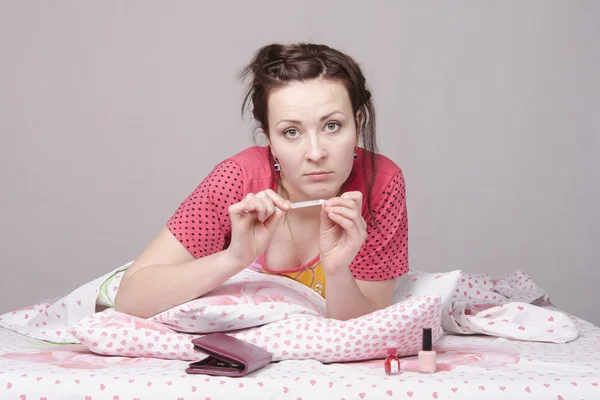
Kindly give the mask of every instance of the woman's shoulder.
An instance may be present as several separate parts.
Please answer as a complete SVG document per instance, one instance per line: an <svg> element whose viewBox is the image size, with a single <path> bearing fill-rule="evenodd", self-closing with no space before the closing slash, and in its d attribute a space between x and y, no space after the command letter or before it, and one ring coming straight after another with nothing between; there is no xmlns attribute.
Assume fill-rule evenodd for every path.
<svg viewBox="0 0 600 400"><path fill-rule="evenodd" d="M260 146L251 146L223 160L222 163L235 163L240 169L243 172L249 177L261 177L265 175L270 175L268 148Z"/></svg>
<svg viewBox="0 0 600 400"><path fill-rule="evenodd" d="M382 200L394 195L397 191L404 192L405 190L405 184L402 169L391 159L381 154L377 154L376 157L377 168L373 188L373 195L376 204L381 203ZM387 199L382 202L385 203Z"/></svg>
<svg viewBox="0 0 600 400"><path fill-rule="evenodd" d="M269 151L267 146L250 146L231 156L226 160L229 160L241 163L245 163L264 164L268 163L268 157Z"/></svg>
<svg viewBox="0 0 600 400"><path fill-rule="evenodd" d="M381 154L376 154L377 173L377 177L386 177L389 179L402 173L402 169L392 160L386 156Z"/></svg>
<svg viewBox="0 0 600 400"><path fill-rule="evenodd" d="M371 166L369 160L370 156L374 154L376 169L374 186L381 186L379 185L387 186L387 183L396 176L402 176L402 169L392 159L382 154L374 153L362 148L357 149L358 165L365 167L366 176L370 176L371 172Z"/></svg>
<svg viewBox="0 0 600 400"><path fill-rule="evenodd" d="M233 166L239 175L244 186L244 193L250 192L254 193L271 187L272 175L269 160L269 152L268 147L255 146L251 146L223 160L220 164Z"/></svg>
<svg viewBox="0 0 600 400"><path fill-rule="evenodd" d="M357 164L359 168L353 170L353 178L349 186L350 190L358 190L366 194L370 182L372 182L371 200L373 205L376 206L384 204L387 198L395 191L399 190L404 191L404 179L402 169L393 160L386 156L378 153L372 153L365 149L360 148L357 151ZM370 160L371 155L374 155L376 170L373 181L371 181L371 174L372 170ZM366 203L363 206L363 212L366 212Z"/></svg>

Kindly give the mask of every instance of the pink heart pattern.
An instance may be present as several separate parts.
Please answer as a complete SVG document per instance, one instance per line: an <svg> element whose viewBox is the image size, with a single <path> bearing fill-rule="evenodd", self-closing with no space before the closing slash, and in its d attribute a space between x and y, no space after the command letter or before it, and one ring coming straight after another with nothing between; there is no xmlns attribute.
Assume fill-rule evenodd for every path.
<svg viewBox="0 0 600 400"><path fill-rule="evenodd" d="M259 346L273 353L273 361L293 359L309 359L327 362L354 361L385 357L385 341L396 341L399 356L415 355L421 349L422 327L432 327L434 342L443 334L440 324L441 303L439 297L422 296L388 307L365 316L347 321L328 319L320 315L300 314L295 317L257 327L230 333L230 335ZM148 357L187 361L200 359L205 356L193 350L189 342L199 335L182 334L167 326L152 319L144 320L109 309L85 318L72 326L70 334L96 354L132 357ZM369 325L377 334L369 333L361 324ZM125 335L124 330L131 330L133 326L133 335ZM408 320L401 319L401 315L410 315Z"/></svg>
<svg viewBox="0 0 600 400"><path fill-rule="evenodd" d="M581 334L576 345L556 346L547 343L536 347L525 341L494 342L494 338L478 337L476 343L485 349L478 358L467 358L457 366L443 360L446 355L442 350L438 355L439 374L415 381L405 372L400 376L386 378L382 373L382 364L376 344L396 335L409 335L415 324L430 324L426 318L432 304L411 294L412 306L405 302L396 309L387 309L357 321L328 321L316 313L287 310L273 321L268 321L269 313L257 314L244 312L244 319L239 318L241 314L220 305L219 317L265 323L233 333L264 347L277 346L281 349L289 342L287 353L280 353L283 357L300 359L271 365L251 376L237 379L222 379L188 375L183 372L188 361L165 361L156 359L182 356L187 351L190 360L194 360L190 340L198 335L186 332L187 326L166 326L158 321L116 320L110 310L95 314L94 326L70 326L82 333L83 346L41 349L32 346L31 341L0 328L0 394L20 399L47 399L56 397L51 390L79 393L81 398L142 399L153 390L168 391L170 398L184 399L202 392L201 399L218 398L224 387L239 394L240 399L260 389L262 397L311 398L310 394L323 393L334 399L424 398L441 399L486 395L492 398L531 397L563 399L574 398L600 398L598 367L600 363L600 328L571 316L555 312L544 316L545 331L568 328L568 321L575 321ZM38 331L44 329L50 339L75 340L63 322L72 319L73 308L90 306L85 298L72 297L70 301L38 305L0 317L0 325L19 317L25 325L36 319ZM513 307L513 314L495 320L493 307L474 308L469 316L463 311L462 318L480 318L498 323L514 322L530 333L531 323L515 320L517 314L527 314L531 305L542 307L545 300L531 302L505 301L504 314ZM483 287L493 288L498 301L503 296L496 289L498 282L480 274L479 282L465 274L461 290L494 299ZM372 361L322 365L313 360L301 361L305 354L328 351L341 357L374 357ZM504 346L518 352L520 361L507 370L500 365L489 366L494 346ZM133 357L106 357L84 351L94 344L98 347L126 352L132 348L141 355ZM449 345L473 346L473 338L448 335L436 341L436 348L443 349ZM532 285L523 274L518 276L512 287ZM416 362L414 357L403 359L403 367ZM204 317L198 313L193 315L198 321ZM104 368L110 375L94 370ZM542 369L530 368L540 364Z"/></svg>
<svg viewBox="0 0 600 400"><path fill-rule="evenodd" d="M579 335L578 329L568 316L558 311L542 307L550 304L546 292L534 283L529 276L520 271L494 279L486 274L476 274L464 273L453 295L453 307L449 318L445 317L443 327L446 331L464 334L484 334L497 337L530 341L561 343L566 343L576 339Z"/></svg>
<svg viewBox="0 0 600 400"><path fill-rule="evenodd" d="M64 369L59 379L51 379L51 385L59 383L63 391L73 390L74 380L67 375L70 371L79 373L77 380L81 380L80 388L88 388L89 392L81 398L105 398L99 393L110 392L109 399L132 398L142 390L169 390L171 398L184 399L202 390L202 399L217 398L224 388L238 391L240 398L259 386L264 396L293 395L292 399L310 398L306 389L321 393L326 390L329 398L410 398L451 399L460 394L465 397L480 397L476 393L487 393L491 398L496 393L507 398L512 395L535 396L542 398L568 398L573 395L591 399L600 392L598 385L598 374L591 368L588 374L581 370L568 378L564 378L571 368L572 354L561 354L573 351L581 357L585 354L578 347L562 350L551 345L546 348L537 350L528 346L527 342L507 342L506 346L531 354L528 358L523 357L520 363L512 364L510 372L496 366L492 381L488 373L483 373L485 359L473 360L472 364L463 364L461 369L445 369L446 355L443 349L456 347L458 342L467 349L470 337L446 336L437 342L439 372L429 380L412 378L405 373L392 379L384 379L382 373L382 360L365 361L348 364L337 364L321 365L311 361L291 361L292 364L275 364L260 371L254 376L234 379L190 376L181 371L186 362L168 367L129 367L118 362L106 365L119 370L109 375L92 373L88 370ZM35 380L50 372L47 365L33 363L29 360L21 365L28 373L17 372L14 379L0 387L0 393L12 393L15 398L53 398L52 393L40 393L34 389L36 385L26 385L27 379ZM600 332L599 328L588 326L583 344L589 351L587 360L577 363L580 369L589 361L591 365L600 365L600 338L589 334L591 328ZM521 378L514 381L514 373L522 363L526 367L527 359L535 360L550 359L552 353L555 365L563 358L563 370L547 365L556 375L548 375L546 371L537 371L527 368L519 373ZM356 327L346 321L346 327L336 327L338 335L367 328L368 324ZM303 332L303 338L316 337L311 331L310 323L306 332L304 321L298 321ZM489 356L497 344L484 346L483 356ZM180 335L184 340L189 336L176 332L172 342L176 343ZM139 380L117 378L128 375L145 377ZM373 322L386 320L385 316L373 316ZM3 358L0 356L0 368L5 371ZM402 364L403 368L411 362L404 358ZM327 325L322 323L317 329L327 329ZM541 380L544 375L555 383ZM0 349L5 344L0 335ZM137 332L138 337L147 337L141 332ZM129 325L129 331L134 332L136 328ZM79 350L76 354L80 358L83 353ZM202 378L202 386L197 384ZM295 325L288 330L294 331Z"/></svg>

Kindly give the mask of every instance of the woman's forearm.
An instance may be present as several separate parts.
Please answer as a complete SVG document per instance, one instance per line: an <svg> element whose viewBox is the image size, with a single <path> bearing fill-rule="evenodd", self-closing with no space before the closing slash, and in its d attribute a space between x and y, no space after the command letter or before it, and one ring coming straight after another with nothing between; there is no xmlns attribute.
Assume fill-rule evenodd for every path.
<svg viewBox="0 0 600 400"><path fill-rule="evenodd" d="M142 268L121 282L115 301L115 310L142 318L146 318L201 296L214 289L239 272L244 268L230 256L228 252L226 250L185 263L173 265L149 265Z"/></svg>
<svg viewBox="0 0 600 400"><path fill-rule="evenodd" d="M356 281L349 268L341 268L334 274L329 274L325 270L326 286L326 299L327 317L342 320L346 320L354 318L374 312L380 308L373 302L368 299L361 291Z"/></svg>

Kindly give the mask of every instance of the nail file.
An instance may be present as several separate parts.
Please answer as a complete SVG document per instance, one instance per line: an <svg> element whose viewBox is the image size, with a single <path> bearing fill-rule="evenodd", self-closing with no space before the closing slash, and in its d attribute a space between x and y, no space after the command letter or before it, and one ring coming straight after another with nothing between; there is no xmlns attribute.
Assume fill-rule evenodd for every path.
<svg viewBox="0 0 600 400"><path fill-rule="evenodd" d="M292 203L291 205L291 209L294 209L307 207L321 205L325 203L325 199L318 199L320 200L315 200L307 201ZM274 207L277 211L281 211L278 207Z"/></svg>

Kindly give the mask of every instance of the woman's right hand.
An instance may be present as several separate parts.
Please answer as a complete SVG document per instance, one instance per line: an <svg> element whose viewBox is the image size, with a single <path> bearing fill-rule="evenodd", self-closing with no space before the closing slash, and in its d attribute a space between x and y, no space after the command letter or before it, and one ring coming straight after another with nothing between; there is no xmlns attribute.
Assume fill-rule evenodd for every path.
<svg viewBox="0 0 600 400"><path fill-rule="evenodd" d="M253 262L260 255L266 251L272 238L273 233L280 220L290 208L290 202L282 198L272 190L268 189L255 194L250 193L241 201L230 206L228 210L231 219L232 231L231 243L227 250L236 262L245 268ZM280 208L278 212L274 207Z"/></svg>

